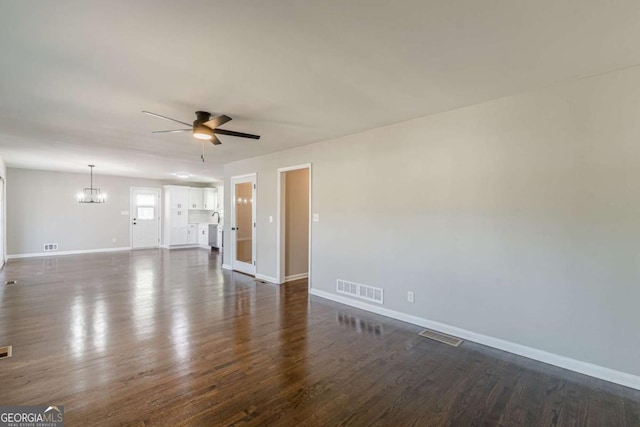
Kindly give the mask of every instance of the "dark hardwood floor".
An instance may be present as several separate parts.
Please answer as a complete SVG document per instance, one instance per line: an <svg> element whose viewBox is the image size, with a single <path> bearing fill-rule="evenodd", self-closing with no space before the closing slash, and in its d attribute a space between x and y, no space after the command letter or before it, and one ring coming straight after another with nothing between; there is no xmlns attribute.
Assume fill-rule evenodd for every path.
<svg viewBox="0 0 640 427"><path fill-rule="evenodd" d="M337 425L440 426L496 425L520 426L640 426L640 392L468 342L456 349L418 336L419 327L308 296L305 280L279 286L254 281L251 277L222 270L217 255L203 250L147 250L140 251L16 260L11 260L0 274L0 280L18 280L16 285L0 285L0 345L13 345L13 358L0 360L0 405L64 404L67 426L160 425L234 425L333 426Z"/></svg>

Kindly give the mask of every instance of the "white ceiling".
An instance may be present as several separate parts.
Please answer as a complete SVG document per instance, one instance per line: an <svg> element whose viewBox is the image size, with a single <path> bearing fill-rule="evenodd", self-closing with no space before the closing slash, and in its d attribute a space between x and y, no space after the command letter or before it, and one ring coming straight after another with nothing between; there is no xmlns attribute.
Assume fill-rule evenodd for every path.
<svg viewBox="0 0 640 427"><path fill-rule="evenodd" d="M194 180L209 181L221 178L224 163L352 133L564 81L640 63L640 1L562 0L511 1L441 0L395 1L382 0L160 1L155 0L101 1L28 1L0 0L0 153L10 167L86 172L88 163L96 163L96 173L169 179L172 172L186 171L195 175ZM221 136L222 146L205 145L206 163L200 162L200 144L188 134L152 135L150 131L182 127L140 113L145 109L191 123L196 109L227 114L234 119L223 128L263 135L260 141Z"/></svg>

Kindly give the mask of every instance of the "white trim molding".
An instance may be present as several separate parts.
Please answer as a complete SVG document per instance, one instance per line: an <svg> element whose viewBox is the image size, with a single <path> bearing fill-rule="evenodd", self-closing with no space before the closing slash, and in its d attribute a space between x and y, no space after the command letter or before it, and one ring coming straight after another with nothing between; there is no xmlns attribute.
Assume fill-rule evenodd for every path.
<svg viewBox="0 0 640 427"><path fill-rule="evenodd" d="M316 289L309 289L309 294L350 306L423 327L471 341L545 363L607 381L635 389L640 390L640 376L618 371L590 363L570 358L512 342L470 331L453 326L381 307L372 305L328 292Z"/></svg>
<svg viewBox="0 0 640 427"><path fill-rule="evenodd" d="M279 284L277 279L276 278L260 274L256 274L255 277L257 279L268 282L274 284Z"/></svg>
<svg viewBox="0 0 640 427"><path fill-rule="evenodd" d="M285 282L308 278L308 273L300 273L302 274L298 274L287 276L285 278Z"/></svg>
<svg viewBox="0 0 640 427"><path fill-rule="evenodd" d="M37 257L45 257L56 256L71 255L93 253L104 253L108 252L127 251L133 249L130 247L118 247L114 248L105 248L95 249L81 250L59 251L44 252L36 253L16 254L8 255L7 258L10 259L28 258Z"/></svg>
<svg viewBox="0 0 640 427"><path fill-rule="evenodd" d="M222 268L228 270L232 270L232 266L229 264L222 264Z"/></svg>

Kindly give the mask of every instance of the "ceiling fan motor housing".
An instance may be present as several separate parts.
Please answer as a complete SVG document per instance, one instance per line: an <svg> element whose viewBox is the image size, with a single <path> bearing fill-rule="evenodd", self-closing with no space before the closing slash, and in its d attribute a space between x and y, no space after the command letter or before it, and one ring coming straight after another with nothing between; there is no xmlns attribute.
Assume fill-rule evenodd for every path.
<svg viewBox="0 0 640 427"><path fill-rule="evenodd" d="M207 122L211 119L211 113L202 111L198 111L194 114L196 114L196 119L193 123L194 128L195 127L201 125Z"/></svg>

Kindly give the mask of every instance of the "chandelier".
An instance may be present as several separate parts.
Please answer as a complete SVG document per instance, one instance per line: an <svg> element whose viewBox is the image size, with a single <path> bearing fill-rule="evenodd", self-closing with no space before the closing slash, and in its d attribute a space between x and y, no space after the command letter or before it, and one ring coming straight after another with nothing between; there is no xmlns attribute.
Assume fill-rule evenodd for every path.
<svg viewBox="0 0 640 427"><path fill-rule="evenodd" d="M91 179L89 188L84 188L83 191L77 194L77 199L79 203L104 203L107 198L107 194L101 192L100 188L93 188L93 169L96 165L88 165L90 168Z"/></svg>

